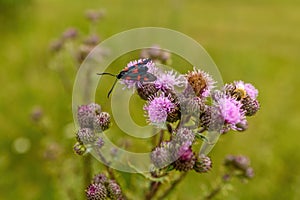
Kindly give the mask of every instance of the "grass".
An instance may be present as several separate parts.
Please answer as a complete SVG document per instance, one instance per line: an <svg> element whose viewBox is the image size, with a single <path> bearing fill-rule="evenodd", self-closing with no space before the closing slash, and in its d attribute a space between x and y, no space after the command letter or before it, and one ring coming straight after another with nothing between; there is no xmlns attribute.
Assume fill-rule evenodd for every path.
<svg viewBox="0 0 300 200"><path fill-rule="evenodd" d="M202 194L203 183L210 187L209 181L218 176L218 169L223 157L228 154L244 154L250 157L256 173L255 178L246 185L237 182L235 188L225 199L296 199L299 195L300 177L299 173L300 155L298 151L300 112L298 87L300 83L298 68L300 64L299 56L300 26L300 3L296 1L273 1L269 0L259 1L201 1L191 0L183 2L177 0L161 1L139 0L121 1L90 1L86 3L77 1L33 1L8 14L1 14L0 83L2 87L0 97L0 150L0 169L2 176L0 182L0 196L4 199L63 199L64 192L69 184L77 186L76 193L80 193L82 189L79 183L83 177L72 177L72 172L80 174L80 158L71 153L74 139L70 138L72 134L72 124L71 94L65 91L56 72L48 67L51 56L48 50L48 44L53 38L58 37L65 28L71 26L79 27L83 32L87 32L89 27L84 19L84 11L89 8L106 8L107 18L99 25L98 29L104 39L114 34L131 28L147 26L160 26L177 30L191 36L205 47L218 66L225 82L241 79L253 83L260 91L261 110L256 117L249 119L249 130L244 133L230 133L221 138L211 154L214 164L214 170L207 175L189 174L185 181L180 183L169 199L194 199ZM21 137L29 138L31 146L25 154L18 154L13 147L14 141ZM31 121L29 116L33 107L38 105L42 107L44 113L43 124L38 126ZM57 148L51 160L44 153L49 151L49 144L56 146L62 156L57 156ZM60 180L62 173L68 180ZM73 71L70 76L76 76Z"/></svg>

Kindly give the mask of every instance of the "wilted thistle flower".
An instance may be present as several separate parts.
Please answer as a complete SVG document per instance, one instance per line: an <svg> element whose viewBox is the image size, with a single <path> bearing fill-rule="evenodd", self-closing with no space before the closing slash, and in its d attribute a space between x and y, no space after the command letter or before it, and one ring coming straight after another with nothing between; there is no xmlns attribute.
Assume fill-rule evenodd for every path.
<svg viewBox="0 0 300 200"><path fill-rule="evenodd" d="M120 200L124 199L120 186L116 183L117 182L113 180L109 180L107 184L108 197L112 199L113 200Z"/></svg>
<svg viewBox="0 0 300 200"><path fill-rule="evenodd" d="M189 142L187 142L181 146L178 152L178 154L179 158L173 163L174 168L179 171L185 171L185 172L190 170L193 169L195 162L196 158L194 153L193 152L191 148L191 143Z"/></svg>
<svg viewBox="0 0 300 200"><path fill-rule="evenodd" d="M163 124L167 119L168 114L175 108L175 104L171 101L169 96L164 96L164 94L160 94L162 95L153 98L149 100L145 106L144 105L144 109L147 113L147 116L150 123L155 124Z"/></svg>
<svg viewBox="0 0 300 200"><path fill-rule="evenodd" d="M86 148L82 143L78 142L77 141L73 147L74 152L78 155L82 155L86 152Z"/></svg>
<svg viewBox="0 0 300 200"><path fill-rule="evenodd" d="M211 170L212 168L212 163L211 159L207 156L203 154L199 154L196 161L194 166L194 170L199 173L205 173Z"/></svg>
<svg viewBox="0 0 300 200"><path fill-rule="evenodd" d="M94 131L89 128L80 128L77 132L76 137L77 141L81 143L87 144L91 144L91 143L95 142L96 138L94 132Z"/></svg>
<svg viewBox="0 0 300 200"><path fill-rule="evenodd" d="M86 192L86 196L88 200L103 200L107 199L107 190L105 186L101 184L97 184L93 183L89 185L85 191Z"/></svg>
<svg viewBox="0 0 300 200"><path fill-rule="evenodd" d="M203 96L204 98L209 96L212 90L215 86L215 82L211 76L207 73L201 70L194 68L194 70L190 72L187 73L186 76L188 82L188 86L187 90L189 90L191 86L195 95L202 98Z"/></svg>
<svg viewBox="0 0 300 200"><path fill-rule="evenodd" d="M191 129L185 128L180 128L175 132L173 132L172 141L173 141L179 144L183 144L187 142L191 142L192 143L194 141L195 135L192 131Z"/></svg>
<svg viewBox="0 0 300 200"><path fill-rule="evenodd" d="M186 82L186 81L183 76L178 76L177 73L172 70L171 71L167 71L163 73L159 73L157 76L157 80L154 83L156 88L164 92L166 92L169 90L174 91L174 87L181 87L185 86Z"/></svg>
<svg viewBox="0 0 300 200"><path fill-rule="evenodd" d="M100 131L100 132L104 131L109 128L110 124L110 117L109 113L105 112L101 112L100 114L95 116L94 121L94 128L96 131Z"/></svg>

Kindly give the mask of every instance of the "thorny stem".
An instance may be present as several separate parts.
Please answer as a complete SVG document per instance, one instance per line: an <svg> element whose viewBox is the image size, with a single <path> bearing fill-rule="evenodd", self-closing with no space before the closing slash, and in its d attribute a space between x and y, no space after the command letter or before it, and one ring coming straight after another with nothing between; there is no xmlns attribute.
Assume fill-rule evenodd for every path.
<svg viewBox="0 0 300 200"><path fill-rule="evenodd" d="M162 200L166 198L173 190L183 179L187 174L187 172L185 172L181 174L179 178L174 181L170 187L166 190L162 196L158 197L158 200Z"/></svg>

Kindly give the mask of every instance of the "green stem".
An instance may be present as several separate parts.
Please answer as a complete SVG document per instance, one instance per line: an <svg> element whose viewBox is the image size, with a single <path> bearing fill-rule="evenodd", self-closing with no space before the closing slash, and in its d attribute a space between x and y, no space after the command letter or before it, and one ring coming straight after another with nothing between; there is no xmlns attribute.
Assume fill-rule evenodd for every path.
<svg viewBox="0 0 300 200"><path fill-rule="evenodd" d="M83 156L83 167L84 183L84 187L88 186L90 184L92 176L91 166L92 162L92 159L90 154L85 155L87 156Z"/></svg>
<svg viewBox="0 0 300 200"><path fill-rule="evenodd" d="M223 185L224 184L220 184L212 190L205 198L207 200L209 200L216 196L222 189Z"/></svg>
<svg viewBox="0 0 300 200"><path fill-rule="evenodd" d="M162 200L166 198L173 190L183 179L187 174L187 172L185 172L181 174L179 178L175 180L169 188L165 191L163 195L158 198L158 200Z"/></svg>
<svg viewBox="0 0 300 200"><path fill-rule="evenodd" d="M151 200L154 196L158 190L161 185L161 182L157 182L153 181L150 183L150 188L148 192L145 197L145 200Z"/></svg>

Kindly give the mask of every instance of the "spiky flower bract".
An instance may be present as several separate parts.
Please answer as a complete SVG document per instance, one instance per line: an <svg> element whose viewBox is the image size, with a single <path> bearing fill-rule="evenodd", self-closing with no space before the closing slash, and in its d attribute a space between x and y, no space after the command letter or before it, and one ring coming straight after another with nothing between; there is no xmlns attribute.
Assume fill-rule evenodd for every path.
<svg viewBox="0 0 300 200"><path fill-rule="evenodd" d="M105 186L101 184L91 183L93 184L90 184L87 188L85 192L86 192L86 196L88 200L103 200L107 199L107 190Z"/></svg>
<svg viewBox="0 0 300 200"><path fill-rule="evenodd" d="M205 173L211 170L212 168L212 163L211 159L207 156L203 154L199 154L196 161L194 166L194 170L199 173Z"/></svg>

